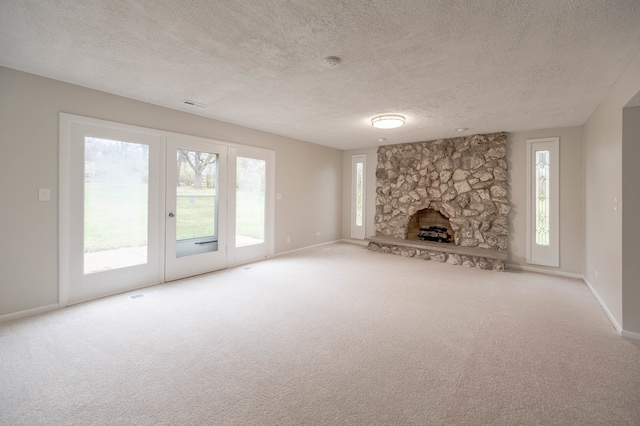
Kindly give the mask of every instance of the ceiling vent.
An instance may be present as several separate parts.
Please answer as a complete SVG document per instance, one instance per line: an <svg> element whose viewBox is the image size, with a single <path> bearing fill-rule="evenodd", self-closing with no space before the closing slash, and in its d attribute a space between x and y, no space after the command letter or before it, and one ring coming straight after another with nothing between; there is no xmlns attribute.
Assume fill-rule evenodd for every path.
<svg viewBox="0 0 640 426"><path fill-rule="evenodd" d="M201 108L207 108L208 106L208 105L194 101L185 99L185 100L182 101L183 104L191 106L195 106Z"/></svg>

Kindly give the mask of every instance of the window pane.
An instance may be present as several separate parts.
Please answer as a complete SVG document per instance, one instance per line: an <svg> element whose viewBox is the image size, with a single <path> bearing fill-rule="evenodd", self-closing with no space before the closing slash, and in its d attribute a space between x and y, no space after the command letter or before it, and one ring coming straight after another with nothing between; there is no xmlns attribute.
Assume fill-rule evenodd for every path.
<svg viewBox="0 0 640 426"><path fill-rule="evenodd" d="M148 215L148 182L149 162L147 145L89 137L85 137L85 175L84 190L85 194L84 229L84 273L86 274L147 263Z"/></svg>
<svg viewBox="0 0 640 426"><path fill-rule="evenodd" d="M240 247L263 243L265 238L265 205L266 162L263 160L241 157L237 157L236 172L236 247Z"/></svg>
<svg viewBox="0 0 640 426"><path fill-rule="evenodd" d="M355 218L357 226L363 226L363 171L364 165L360 162L356 164L356 199Z"/></svg>
<svg viewBox="0 0 640 426"><path fill-rule="evenodd" d="M535 151L536 163L535 167L536 171L536 215L535 226L536 244L547 246L549 245L549 215L550 211L549 206L549 151Z"/></svg>
<svg viewBox="0 0 640 426"><path fill-rule="evenodd" d="M215 251L218 249L217 234L217 222L216 199L218 167L218 154L214 153L177 149L177 161L178 179L176 183L176 257L180 257Z"/></svg>

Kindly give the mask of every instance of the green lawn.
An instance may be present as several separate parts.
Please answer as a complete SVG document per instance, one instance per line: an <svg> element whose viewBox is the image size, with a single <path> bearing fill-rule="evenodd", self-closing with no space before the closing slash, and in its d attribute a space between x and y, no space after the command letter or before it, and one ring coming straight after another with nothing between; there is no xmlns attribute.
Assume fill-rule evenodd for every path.
<svg viewBox="0 0 640 426"><path fill-rule="evenodd" d="M236 234L254 238L264 240L264 217L265 213L264 208L264 193L246 192L240 190L237 192L236 215Z"/></svg>
<svg viewBox="0 0 640 426"><path fill-rule="evenodd" d="M198 189L190 187L178 187L176 203L177 203L176 218L176 232L178 240L207 236L213 236L215 233L215 220L214 216L215 208L215 189L207 188Z"/></svg>
<svg viewBox="0 0 640 426"><path fill-rule="evenodd" d="M93 252L125 247L138 247L147 245L147 198L148 186L143 183L136 185L119 185L98 180L85 183L85 252Z"/></svg>
<svg viewBox="0 0 640 426"><path fill-rule="evenodd" d="M85 252L94 252L126 247L138 247L147 245L147 184L119 186L97 180L85 183ZM197 189L189 187L179 187L177 191L177 209L176 213L177 239L214 235L214 219L213 214L215 205L214 190L209 188ZM250 192L238 191L237 198L237 234L260 239L264 239L264 195Z"/></svg>

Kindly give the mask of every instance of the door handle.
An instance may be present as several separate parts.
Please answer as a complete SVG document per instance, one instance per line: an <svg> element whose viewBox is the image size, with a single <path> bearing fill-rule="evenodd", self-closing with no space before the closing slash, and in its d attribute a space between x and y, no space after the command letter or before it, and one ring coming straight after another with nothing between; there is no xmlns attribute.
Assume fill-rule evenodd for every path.
<svg viewBox="0 0 640 426"><path fill-rule="evenodd" d="M173 212L171 212L167 215L172 218L176 216L175 215Z"/></svg>

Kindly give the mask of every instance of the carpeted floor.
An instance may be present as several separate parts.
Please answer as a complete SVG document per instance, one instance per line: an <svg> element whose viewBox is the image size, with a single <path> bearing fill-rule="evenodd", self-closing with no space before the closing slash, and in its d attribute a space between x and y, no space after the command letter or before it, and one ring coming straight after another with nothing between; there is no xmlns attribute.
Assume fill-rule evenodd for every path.
<svg viewBox="0 0 640 426"><path fill-rule="evenodd" d="M527 425L640 425L640 343L619 336L582 281L530 273L489 272L371 252L360 246L338 243L292 253L274 259L86 303L47 314L0 325L0 425L72 424L271 425ZM144 293L144 297L129 299L135 293Z"/></svg>

